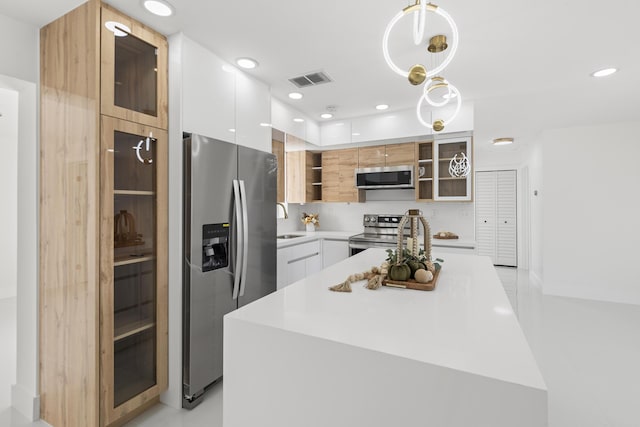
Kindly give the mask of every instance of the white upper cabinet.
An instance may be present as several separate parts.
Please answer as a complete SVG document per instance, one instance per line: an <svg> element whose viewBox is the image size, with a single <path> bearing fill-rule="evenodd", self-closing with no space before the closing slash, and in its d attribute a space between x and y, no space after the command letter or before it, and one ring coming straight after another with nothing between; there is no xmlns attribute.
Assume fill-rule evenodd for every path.
<svg viewBox="0 0 640 427"><path fill-rule="evenodd" d="M262 151L268 152L272 152L271 135L271 99L270 90L268 86L257 80L251 78L247 75L238 71L236 74L235 89L236 95L236 127L236 136L235 143Z"/></svg>
<svg viewBox="0 0 640 427"><path fill-rule="evenodd" d="M183 131L205 135L214 138L229 142L236 142L236 73L235 69L205 48L184 36L182 60L182 105Z"/></svg>

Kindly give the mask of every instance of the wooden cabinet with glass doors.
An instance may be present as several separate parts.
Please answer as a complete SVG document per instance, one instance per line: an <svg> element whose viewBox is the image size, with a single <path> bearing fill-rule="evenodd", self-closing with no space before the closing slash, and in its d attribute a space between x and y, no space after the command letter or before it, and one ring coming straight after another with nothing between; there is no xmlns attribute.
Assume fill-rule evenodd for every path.
<svg viewBox="0 0 640 427"><path fill-rule="evenodd" d="M159 400L159 396L167 387L167 122L167 41L162 35L97 0L90 0L40 29L40 119L39 380L41 418L53 426L103 427L121 425Z"/></svg>
<svg viewBox="0 0 640 427"><path fill-rule="evenodd" d="M101 43L102 79L101 92L101 113L107 115L163 129L167 129L167 61L168 47L166 39L156 32L103 3L102 8Z"/></svg>
<svg viewBox="0 0 640 427"><path fill-rule="evenodd" d="M164 130L102 116L102 150L104 154L102 164L101 239L101 339L103 415L107 425L120 418L159 394L167 385L167 315L167 242L167 134Z"/></svg>
<svg viewBox="0 0 640 427"><path fill-rule="evenodd" d="M451 174L449 168L451 163L454 159L458 161L462 160L464 154L467 158L469 162L472 162L471 137L462 137L434 141L434 148L437 176L434 189L434 200L439 201L472 201L472 179L473 175L472 164L468 175L458 177Z"/></svg>

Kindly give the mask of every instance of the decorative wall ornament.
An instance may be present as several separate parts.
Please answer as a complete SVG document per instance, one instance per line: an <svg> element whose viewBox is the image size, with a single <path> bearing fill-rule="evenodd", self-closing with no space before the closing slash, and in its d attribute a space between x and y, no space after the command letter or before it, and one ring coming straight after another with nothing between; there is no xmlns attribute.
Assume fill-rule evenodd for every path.
<svg viewBox="0 0 640 427"><path fill-rule="evenodd" d="M452 177L466 177L470 173L471 169L471 164L465 153L461 153L462 157L458 160L458 154L454 155L450 162L449 167L449 172Z"/></svg>
<svg viewBox="0 0 640 427"><path fill-rule="evenodd" d="M139 141L139 143L133 148L136 152L136 154L138 161L144 164L152 164L154 159L143 158L140 152L143 148L143 145L145 145L144 149L148 154L151 150L151 142L157 142L157 139L153 138L152 132L150 132L148 137Z"/></svg>

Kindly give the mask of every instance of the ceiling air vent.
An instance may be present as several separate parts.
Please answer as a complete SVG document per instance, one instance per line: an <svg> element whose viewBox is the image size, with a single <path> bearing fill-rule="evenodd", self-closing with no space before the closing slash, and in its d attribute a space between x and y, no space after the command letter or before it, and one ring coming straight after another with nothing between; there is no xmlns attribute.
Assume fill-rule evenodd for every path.
<svg viewBox="0 0 640 427"><path fill-rule="evenodd" d="M311 73L289 79L293 84L300 88L321 84L331 82L331 78L323 72L315 72Z"/></svg>

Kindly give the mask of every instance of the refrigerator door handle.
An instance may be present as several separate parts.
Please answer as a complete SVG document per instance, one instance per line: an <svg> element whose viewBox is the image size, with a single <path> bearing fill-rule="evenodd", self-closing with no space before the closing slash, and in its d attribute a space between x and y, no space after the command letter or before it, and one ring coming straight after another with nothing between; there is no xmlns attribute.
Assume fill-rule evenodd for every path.
<svg viewBox="0 0 640 427"><path fill-rule="evenodd" d="M241 199L242 207L243 237L242 271L240 279L240 291L239 295L243 296L245 291L246 283L248 259L249 239L248 214L245 184L244 180L239 180Z"/></svg>
<svg viewBox="0 0 640 427"><path fill-rule="evenodd" d="M237 300L240 288L240 283L242 274L241 271L243 260L243 246L244 242L243 238L244 232L244 225L242 213L241 201L242 199L240 189L239 181L234 179L233 182L236 228L236 262L234 268L234 283L232 296L233 300Z"/></svg>

